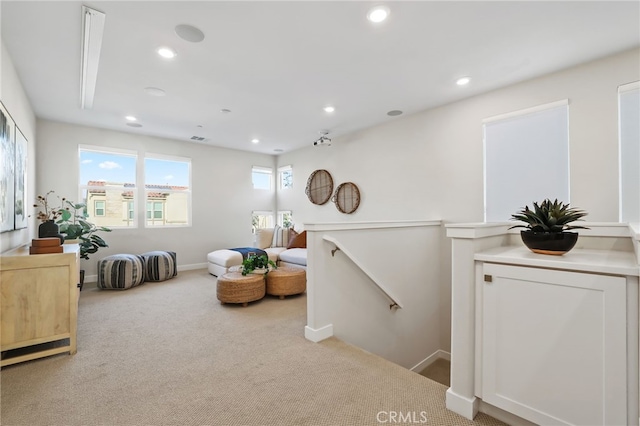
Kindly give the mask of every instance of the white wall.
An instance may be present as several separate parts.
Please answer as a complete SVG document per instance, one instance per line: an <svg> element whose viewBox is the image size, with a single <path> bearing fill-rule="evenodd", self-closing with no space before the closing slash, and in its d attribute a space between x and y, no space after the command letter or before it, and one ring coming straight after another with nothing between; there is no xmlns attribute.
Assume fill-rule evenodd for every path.
<svg viewBox="0 0 640 426"><path fill-rule="evenodd" d="M481 222L483 218L483 157L482 120L488 117L568 98L570 102L570 184L571 204L590 212L586 220L601 222L618 221L618 137L617 86L640 79L640 49L623 53L434 109L404 117L390 118L388 123L353 134L333 139L332 147L309 147L279 156L278 166L292 164L294 175L294 191L278 193L278 209L292 209L296 223L383 220L442 220L446 222ZM358 211L351 215L340 214L330 202L323 206L311 205L304 193L307 178L312 171L325 168L334 176L334 185L351 180L359 186L362 200ZM442 306L450 307L450 258L444 256L440 298ZM442 349L449 350L450 310L442 309ZM523 153L523 161L540 161L541 173L544 169L544 157L552 153ZM449 253L449 241L443 240L443 248Z"/></svg>
<svg viewBox="0 0 640 426"><path fill-rule="evenodd" d="M35 199L35 174L36 154L36 118L29 102L8 52L2 42L0 53L0 99L13 119L28 141L27 186L27 201ZM0 234L0 253L28 243L34 236L35 220L32 216L27 229L8 232ZM33 211L32 203L27 203L26 207L29 212Z"/></svg>
<svg viewBox="0 0 640 426"><path fill-rule="evenodd" d="M140 253L152 250L169 250L177 252L178 266L205 264L207 253L216 249L251 245L253 240L251 229L251 210L274 210L274 193L253 190L251 178L252 165L274 166L275 160L272 156L211 147L205 145L138 135L43 120L37 120L38 137L37 188L39 195L53 189L61 197L78 200L78 148L79 144L134 150L141 156L146 152L192 158L192 227L115 229L110 233L101 234L109 245L82 263L87 275L95 275L97 260L110 254L121 253Z"/></svg>
<svg viewBox="0 0 640 426"><path fill-rule="evenodd" d="M314 335L330 327L336 337L405 367L420 370L437 358L440 347L440 308L439 294L441 225L437 222L366 222L346 224L310 224L307 235L308 258L307 295L307 337L315 341ZM377 282L402 308L390 309L391 301L376 286ZM332 255L335 244L322 239L326 236L335 239L343 249ZM354 266L354 262L363 268Z"/></svg>

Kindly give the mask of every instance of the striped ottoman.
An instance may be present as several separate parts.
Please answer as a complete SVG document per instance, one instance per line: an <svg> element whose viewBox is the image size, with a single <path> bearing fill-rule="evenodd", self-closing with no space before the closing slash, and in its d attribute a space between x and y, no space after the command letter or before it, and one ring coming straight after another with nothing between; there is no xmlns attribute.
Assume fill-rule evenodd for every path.
<svg viewBox="0 0 640 426"><path fill-rule="evenodd" d="M109 256L98 261L98 272L97 287L103 289L111 289L124 290L141 284L144 280L143 260L142 256L131 254L119 254Z"/></svg>
<svg viewBox="0 0 640 426"><path fill-rule="evenodd" d="M177 268L176 253L169 251L153 251L151 252L143 253L142 255L144 266L145 281L164 281L172 278L177 275Z"/></svg>

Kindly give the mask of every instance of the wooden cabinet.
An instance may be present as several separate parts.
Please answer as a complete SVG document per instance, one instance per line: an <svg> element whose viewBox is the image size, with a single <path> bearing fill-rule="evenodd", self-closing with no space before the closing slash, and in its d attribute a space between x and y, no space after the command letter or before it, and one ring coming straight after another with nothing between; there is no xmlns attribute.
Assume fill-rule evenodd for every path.
<svg viewBox="0 0 640 426"><path fill-rule="evenodd" d="M29 255L28 245L3 254L0 258L0 336L2 356L0 367L65 352L76 354L77 315L79 291L79 246L75 244L66 244L63 253L53 254Z"/></svg>
<svg viewBox="0 0 640 426"><path fill-rule="evenodd" d="M487 261L477 263L476 304L476 395L485 402L538 424L575 425L622 425L637 424L638 360L638 300L637 277L497 263L505 259L486 257Z"/></svg>

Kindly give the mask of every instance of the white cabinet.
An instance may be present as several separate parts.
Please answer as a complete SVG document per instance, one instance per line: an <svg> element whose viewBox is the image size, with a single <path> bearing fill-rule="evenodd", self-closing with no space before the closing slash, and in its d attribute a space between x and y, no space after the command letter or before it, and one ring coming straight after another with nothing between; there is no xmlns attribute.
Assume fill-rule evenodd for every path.
<svg viewBox="0 0 640 426"><path fill-rule="evenodd" d="M478 293L478 312L481 316L481 345L477 354L480 363L482 400L533 422L548 425L627 425L627 285L625 277L486 263L482 263L481 289Z"/></svg>

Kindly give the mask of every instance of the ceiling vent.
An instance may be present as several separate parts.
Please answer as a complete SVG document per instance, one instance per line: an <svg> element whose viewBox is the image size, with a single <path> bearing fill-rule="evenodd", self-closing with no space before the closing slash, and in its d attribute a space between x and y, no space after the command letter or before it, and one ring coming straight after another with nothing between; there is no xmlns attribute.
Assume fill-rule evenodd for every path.
<svg viewBox="0 0 640 426"><path fill-rule="evenodd" d="M205 141L206 138L204 137L196 136L192 136L189 140L196 141L200 142Z"/></svg>

